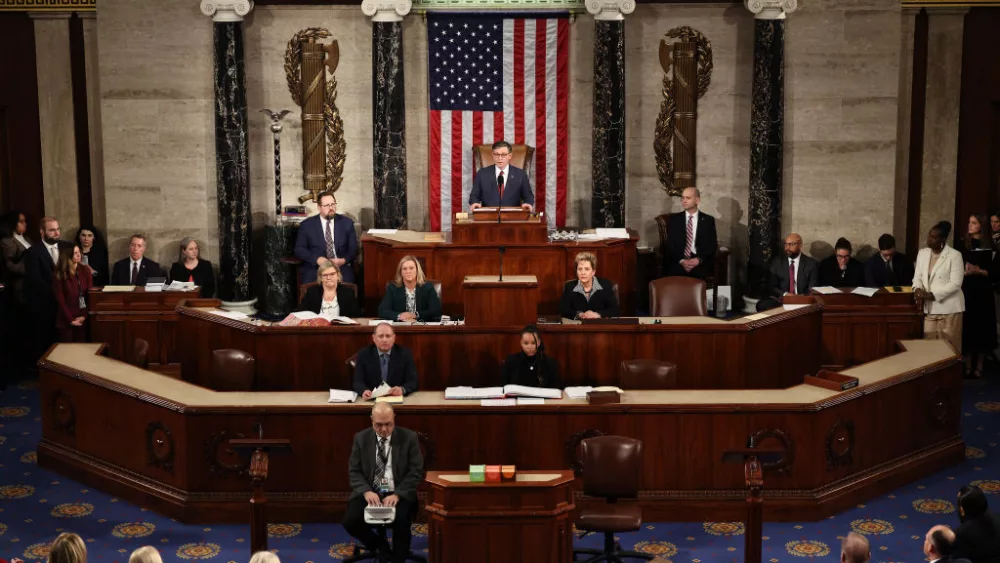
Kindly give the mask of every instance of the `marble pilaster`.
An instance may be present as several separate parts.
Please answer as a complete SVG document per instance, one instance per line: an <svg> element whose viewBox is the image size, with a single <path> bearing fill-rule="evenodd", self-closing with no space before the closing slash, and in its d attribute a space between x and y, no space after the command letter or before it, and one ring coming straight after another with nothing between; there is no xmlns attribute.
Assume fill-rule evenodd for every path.
<svg viewBox="0 0 1000 563"><path fill-rule="evenodd" d="M88 126L91 166L91 182L92 204L94 224L105 229L107 224L104 183L103 152L99 72L98 64L97 27L96 12L77 12L82 21L84 34L85 68L87 88Z"/></svg>
<svg viewBox="0 0 1000 563"><path fill-rule="evenodd" d="M201 4L202 13L213 16L216 167L220 257L219 262L220 273L218 297L237 308L252 308L253 302L250 285L251 217L248 128L242 19L253 7L252 1L203 0Z"/></svg>
<svg viewBox="0 0 1000 563"><path fill-rule="evenodd" d="M405 96L404 87L402 18L410 11L411 0L379 3L369 0L362 4L362 12L373 18L372 29L372 90L374 219L376 228L401 228L407 225L407 194L405 120Z"/></svg>
<svg viewBox="0 0 1000 563"><path fill-rule="evenodd" d="M588 11L595 16L594 44L593 111L592 188L592 227L625 227L626 172L625 87L625 48L624 15L632 12L636 6L632 0L607 1L589 0L586 4Z"/></svg>
<svg viewBox="0 0 1000 563"><path fill-rule="evenodd" d="M753 76L752 81L750 153L748 241L748 295L753 298L765 295L769 262L779 249L778 242L781 237L781 197L783 168L784 92L784 14L795 9L795 0L786 1L747 0L747 8L755 14Z"/></svg>

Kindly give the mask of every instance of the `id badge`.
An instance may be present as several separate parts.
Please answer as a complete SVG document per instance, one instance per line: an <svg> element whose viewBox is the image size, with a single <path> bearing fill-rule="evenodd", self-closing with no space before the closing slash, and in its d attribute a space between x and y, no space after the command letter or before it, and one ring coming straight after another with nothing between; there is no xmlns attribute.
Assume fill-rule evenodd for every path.
<svg viewBox="0 0 1000 563"><path fill-rule="evenodd" d="M82 309L86 309L87 305L85 299L83 295L79 296L79 308Z"/></svg>

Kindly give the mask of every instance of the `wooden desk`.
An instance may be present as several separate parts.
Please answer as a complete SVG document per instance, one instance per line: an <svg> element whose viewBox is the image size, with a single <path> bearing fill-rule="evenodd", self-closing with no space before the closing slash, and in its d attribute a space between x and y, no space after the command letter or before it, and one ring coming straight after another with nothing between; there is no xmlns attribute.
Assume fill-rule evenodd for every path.
<svg viewBox="0 0 1000 563"><path fill-rule="evenodd" d="M472 561L487 563L566 563L573 560L572 548L573 538L570 514L575 508L572 487L574 472L567 470L539 471L518 471L515 481L503 482L469 483L468 472L429 471L426 477L428 488L425 510L429 513L428 527L430 563L465 563Z"/></svg>
<svg viewBox="0 0 1000 563"><path fill-rule="evenodd" d="M962 377L958 358L945 341L903 341L901 353L850 369L847 373L859 378L859 386L843 393L802 384L786 390L626 391L621 404L589 405L583 400L562 399L537 406L483 407L476 401L445 401L441 392L417 392L397 407L396 423L419 433L428 471L463 471L472 463L513 463L521 470L571 469L580 440L596 433L624 435L645 441L639 498L644 520L737 520L746 512L743 473L719 462L723 452L745 447L751 436L762 446L781 446L789 452L778 466L766 467L767 495L764 512L769 520L817 520L963 461L965 445L960 433ZM274 520L333 521L343 511L351 491L347 468L354 433L371 426L369 404L327 404L327 391L280 393L215 392L101 356L99 344L58 344L40 362L42 438L38 446L39 465L187 523L247 522L246 461L232 454L229 439L254 436L256 424L262 424L265 436L289 438L296 448L268 472L269 513Z"/></svg>
<svg viewBox="0 0 1000 563"><path fill-rule="evenodd" d="M463 282L465 321L466 325L475 327L492 326L523 326L536 323L538 315L538 285L536 276L504 276L502 281L496 276L467 276Z"/></svg>
<svg viewBox="0 0 1000 563"><path fill-rule="evenodd" d="M451 240L452 233L445 233L445 242L426 242L424 233L401 231L395 235L363 235L361 240L364 256L364 282L365 310L370 314L376 311L387 283L393 279L400 259L407 255L414 255L424 263L426 277L443 282L442 302L444 314L462 316L463 299L462 280L468 275L497 275L499 271L499 243L458 243ZM576 277L574 258L578 252L591 252L598 258L597 274L619 284L621 310L624 315L634 314L636 299L636 244L638 236L633 234L631 239L615 239L581 242L514 242L504 245L506 250L503 260L505 275L536 275L539 283L539 314L557 314L564 283Z"/></svg>
<svg viewBox="0 0 1000 563"><path fill-rule="evenodd" d="M676 362L680 389L744 389L785 388L802 382L803 376L819 370L821 309L815 304L791 311L779 310L727 322L712 317L664 318L661 324L649 324L655 319L644 319L640 325L582 325L577 322L539 327L548 354L558 361L565 385L618 385L621 361L648 357ZM187 306L219 303L214 300L192 300L179 306L180 323L177 335L184 380L208 387L212 350L235 347L256 357L256 379L259 391L319 390L332 388L349 389L352 375L343 362L371 341L372 326L299 327L263 326L212 315L211 309ZM397 325L397 342L413 351L421 390L439 390L458 385L487 386L499 384L501 364L509 354L518 351L520 326L494 327Z"/></svg>
<svg viewBox="0 0 1000 563"><path fill-rule="evenodd" d="M140 337L150 344L148 360L151 369L179 370L180 364L176 343L177 305L181 300L197 296L197 292L179 292L175 291L147 292L144 287L137 287L131 292L103 292L100 288L89 291L89 310L92 342L106 342L108 353L111 357L125 361L131 359L135 340Z"/></svg>
<svg viewBox="0 0 1000 563"><path fill-rule="evenodd" d="M916 306L912 293L891 293L883 289L871 297L848 293L854 288L841 288L846 293L821 295L813 291L811 295L823 304L822 355L821 363L825 367L837 369L863 363L895 353L897 340L923 338L923 314Z"/></svg>

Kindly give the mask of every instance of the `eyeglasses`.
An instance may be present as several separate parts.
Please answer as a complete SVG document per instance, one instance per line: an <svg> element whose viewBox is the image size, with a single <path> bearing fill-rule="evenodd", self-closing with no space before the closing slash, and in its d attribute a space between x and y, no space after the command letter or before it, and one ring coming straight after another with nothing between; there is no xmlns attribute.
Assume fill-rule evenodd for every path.
<svg viewBox="0 0 1000 563"><path fill-rule="evenodd" d="M334 203L327 204L323 204L319 205L319 208L331 208L336 206L336 202L332 202Z"/></svg>
<svg viewBox="0 0 1000 563"><path fill-rule="evenodd" d="M494 152L492 154L494 158L506 158L512 155L509 153L498 153Z"/></svg>
<svg viewBox="0 0 1000 563"><path fill-rule="evenodd" d="M339 276L335 273L331 273L333 274L324 274L320 276L320 278L325 279L335 279Z"/></svg>

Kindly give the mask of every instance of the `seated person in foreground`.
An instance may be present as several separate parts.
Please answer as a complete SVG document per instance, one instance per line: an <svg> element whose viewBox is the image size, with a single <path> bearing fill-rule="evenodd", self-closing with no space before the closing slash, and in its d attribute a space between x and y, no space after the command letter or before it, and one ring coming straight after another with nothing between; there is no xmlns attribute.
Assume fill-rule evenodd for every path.
<svg viewBox="0 0 1000 563"><path fill-rule="evenodd" d="M395 344L395 335L393 327L387 323L379 323L373 331L373 344L362 349L357 353L353 386L353 390L364 399L371 399L371 390L381 386L383 382L390 386L392 396L401 396L411 394L418 389L417 373L412 354L407 348Z"/></svg>
<svg viewBox="0 0 1000 563"><path fill-rule="evenodd" d="M416 258L410 254L400 260L394 280L387 285L386 292L379 306L378 316L383 319L410 322L414 321L435 322L440 321L441 315L441 302L432 284L426 282L422 268Z"/></svg>
<svg viewBox="0 0 1000 563"><path fill-rule="evenodd" d="M852 257L852 245L846 238L841 237L836 242L834 255L826 258L819 263L819 286L846 287L864 287L864 268L862 263Z"/></svg>
<svg viewBox="0 0 1000 563"><path fill-rule="evenodd" d="M423 461L417 434L410 430L394 426L394 412L390 404L376 402L371 413L372 426L355 434L349 461L349 477L352 491L342 524L347 532L362 543L369 552L378 554L380 561L390 560L395 563L405 563L411 545L411 523L418 510L417 487L423 479ZM378 536L364 520L365 506L383 506L396 508L392 531L393 547Z"/></svg>
<svg viewBox="0 0 1000 563"><path fill-rule="evenodd" d="M873 256L865 262L865 286L870 287L899 286L911 286L914 274L914 264L907 256L895 250L896 242L892 234L882 234L878 240L879 254Z"/></svg>
<svg viewBox="0 0 1000 563"><path fill-rule="evenodd" d="M502 371L503 385L513 384L525 386L561 389L563 385L559 373L558 364L556 360L545 353L544 345L536 327L528 324L522 331L520 337L521 352L508 356L504 363Z"/></svg>
<svg viewBox="0 0 1000 563"><path fill-rule="evenodd" d="M200 288L200 295L204 298L212 298L215 294L215 284L214 271L212 265L209 261L200 258L200 248L198 243L194 238L186 237L180 243L179 260L172 265L169 277L172 281L193 283Z"/></svg>
<svg viewBox="0 0 1000 563"><path fill-rule="evenodd" d="M954 549L954 557L968 559L976 563L981 562L995 562L1000 561L1000 518L988 510L988 503L986 495L980 488L973 485L964 485L959 491L957 504L959 517L961 523L956 532L956 539Z"/></svg>
<svg viewBox="0 0 1000 563"><path fill-rule="evenodd" d="M326 317L358 317L362 316L362 311L354 291L340 283L341 270L331 260L319 266L318 273L319 285L308 288L299 305L299 311L311 311Z"/></svg>
<svg viewBox="0 0 1000 563"><path fill-rule="evenodd" d="M492 144L492 154L495 164L491 166L485 166L478 171L474 178L474 184L469 196L470 210L474 210L482 206L491 207L515 207L519 206L528 211L532 211L535 200L527 174L522 170L510 165L512 154L512 146L505 141L498 141Z"/></svg>
<svg viewBox="0 0 1000 563"><path fill-rule="evenodd" d="M768 287L768 296L758 302L756 308L758 312L780 307L785 295L809 295L811 289L819 284L818 265L815 260L801 253L802 241L801 236L795 233L791 233L784 239L784 256L773 260L770 269Z"/></svg>
<svg viewBox="0 0 1000 563"><path fill-rule="evenodd" d="M146 249L146 240L143 234L134 234L130 237L129 246L129 257L115 263L110 281L112 285L124 285L145 286L149 277L163 277L164 273L158 263L144 257Z"/></svg>
<svg viewBox="0 0 1000 563"><path fill-rule="evenodd" d="M619 307L613 291L613 285L611 281L596 276L597 258L590 252L580 252L575 258L577 280L565 283L560 305L560 313L562 317L573 319L593 319L605 317L619 317Z"/></svg>

